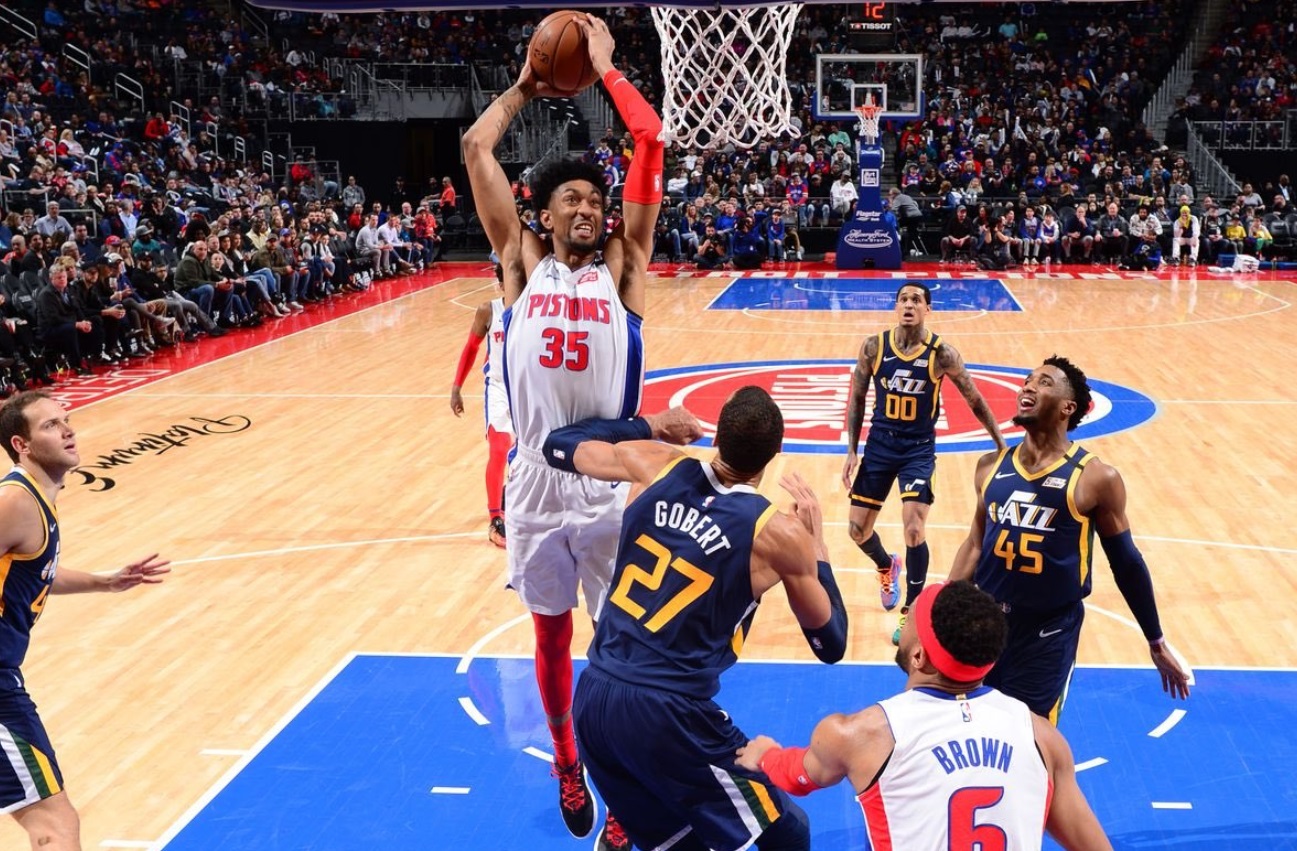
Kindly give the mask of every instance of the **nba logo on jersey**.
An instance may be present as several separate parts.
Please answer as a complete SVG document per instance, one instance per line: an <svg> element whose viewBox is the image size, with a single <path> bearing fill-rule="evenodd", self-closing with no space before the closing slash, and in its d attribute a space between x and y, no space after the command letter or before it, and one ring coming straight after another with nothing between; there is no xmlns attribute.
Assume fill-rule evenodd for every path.
<svg viewBox="0 0 1297 851"><path fill-rule="evenodd" d="M972 719L971 706L968 701L962 701L960 705L962 720L966 723L971 723Z"/></svg>

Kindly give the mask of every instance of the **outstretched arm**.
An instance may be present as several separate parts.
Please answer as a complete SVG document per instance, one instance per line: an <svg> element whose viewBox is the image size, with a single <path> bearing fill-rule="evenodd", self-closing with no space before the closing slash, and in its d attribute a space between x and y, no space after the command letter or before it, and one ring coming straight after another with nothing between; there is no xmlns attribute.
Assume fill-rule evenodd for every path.
<svg viewBox="0 0 1297 851"><path fill-rule="evenodd" d="M836 784L845 778L851 779L856 792L866 788L886 762L896 744L882 708L875 705L852 715L835 714L825 717L815 726L809 746L802 748L783 748L768 736L756 736L737 752L737 764L751 770L764 771L774 784L791 794L801 796Z"/></svg>
<svg viewBox="0 0 1297 851"><path fill-rule="evenodd" d="M510 304L517 298L525 284L525 275L521 273L523 228L519 219L509 180L494 154L494 150L519 112L533 97L558 95L536 79L529 63L524 63L518 81L493 101L462 138L462 148L477 213L492 247L505 270L506 303Z"/></svg>
<svg viewBox="0 0 1297 851"><path fill-rule="evenodd" d="M947 343L943 343L937 354L937 362L942 374L950 377L969 406L974 415L994 441L997 449L1004 449L1006 444L992 411L973 381L961 356L955 348Z"/></svg>
<svg viewBox="0 0 1297 851"><path fill-rule="evenodd" d="M684 454L660 441L684 445L702 436L702 429L695 417L683 408L677 407L658 414L624 420L592 418L549 432L542 450L549 465L558 469L575 472L605 481L626 481L641 485L649 484L662 468Z"/></svg>
<svg viewBox="0 0 1297 851"><path fill-rule="evenodd" d="M1093 514L1101 544L1108 558L1117 586L1149 643L1150 655L1161 676L1163 690L1175 698L1187 698L1189 694L1189 676L1168 649L1161 626L1151 576L1142 555L1134 544L1126 512L1126 494L1124 482L1116 469L1098 461L1092 461L1083 472L1082 484L1088 497L1093 492L1094 504Z"/></svg>
<svg viewBox="0 0 1297 851"><path fill-rule="evenodd" d="M96 574L62 568L58 570L50 589L51 594L65 594L95 592L118 592L131 589L141 584L158 584L164 581L161 577L170 572L169 560L159 558L157 553L142 560L129 564L112 574Z"/></svg>
<svg viewBox="0 0 1297 851"><path fill-rule="evenodd" d="M874 363L878 356L880 341L878 335L870 335L862 344L858 354L857 362L853 370L847 415L847 438L848 450L843 469L842 479L846 490L851 490L858 461L858 445L864 421L867 396L874 368Z"/></svg>
<svg viewBox="0 0 1297 851"><path fill-rule="evenodd" d="M583 24L593 67L599 75L622 120L632 135L634 146L633 156L623 188L623 204L624 220L619 230L605 249L610 264L617 260L618 242L623 242L621 299L632 312L643 316L645 276L648 260L652 253L655 225L660 211L664 145L660 137L663 129L661 119L640 92L613 66L612 57L615 43L606 23L594 15L589 15Z"/></svg>

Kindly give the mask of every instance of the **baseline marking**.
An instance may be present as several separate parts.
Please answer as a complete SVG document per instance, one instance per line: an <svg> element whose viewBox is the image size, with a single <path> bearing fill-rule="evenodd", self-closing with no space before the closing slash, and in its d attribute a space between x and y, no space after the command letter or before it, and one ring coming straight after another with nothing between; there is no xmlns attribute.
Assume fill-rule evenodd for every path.
<svg viewBox="0 0 1297 851"><path fill-rule="evenodd" d="M1150 803L1153 809L1170 810L1193 810L1192 802L1155 802Z"/></svg>
<svg viewBox="0 0 1297 851"><path fill-rule="evenodd" d="M1075 764L1075 772L1080 772L1104 765L1109 762L1106 758L1098 757L1081 762Z"/></svg>
<svg viewBox="0 0 1297 851"><path fill-rule="evenodd" d="M467 795L471 791L470 787L433 786L429 791L433 794Z"/></svg>
<svg viewBox="0 0 1297 851"><path fill-rule="evenodd" d="M355 657L356 653L347 653L333 668L323 675L281 719L273 725L239 761L232 766L171 825L157 842L143 847L162 849L172 840L231 782L322 692Z"/></svg>
<svg viewBox="0 0 1297 851"><path fill-rule="evenodd" d="M554 756L533 746L529 746L523 749L523 752L529 755L546 762L553 762Z"/></svg>

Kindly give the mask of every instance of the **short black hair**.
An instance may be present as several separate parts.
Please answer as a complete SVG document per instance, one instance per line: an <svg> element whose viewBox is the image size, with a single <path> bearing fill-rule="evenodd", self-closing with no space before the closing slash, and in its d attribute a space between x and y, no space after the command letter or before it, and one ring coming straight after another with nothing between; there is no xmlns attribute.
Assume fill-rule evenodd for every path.
<svg viewBox="0 0 1297 851"><path fill-rule="evenodd" d="M906 281L898 288L895 299L899 300L901 292L908 287L912 287L920 289L923 293L925 304L930 305L932 301L931 290L923 283L916 281Z"/></svg>
<svg viewBox="0 0 1297 851"><path fill-rule="evenodd" d="M724 403L718 419L715 442L720 460L737 473L749 476L759 474L781 449L784 432L784 424L781 412L767 391L760 387L749 385L739 389Z"/></svg>
<svg viewBox="0 0 1297 851"><path fill-rule="evenodd" d="M603 169L597 165L576 160L562 159L549 164L534 172L529 182L533 198L533 205L537 215L549 205L553 195L561 185L570 181L580 180L589 182L598 190L606 203L608 195L608 188Z"/></svg>
<svg viewBox="0 0 1297 851"><path fill-rule="evenodd" d="M1071 391L1073 401L1076 403L1076 408L1069 419L1067 430L1070 431L1076 428L1084 417L1090 411L1092 403L1092 396L1085 373L1066 358L1058 355L1054 355L1044 361L1044 365L1054 366L1064 373Z"/></svg>
<svg viewBox="0 0 1297 851"><path fill-rule="evenodd" d="M997 662L1007 642L1007 621L1003 612L994 599L971 582L962 580L948 583L936 594L931 611L931 625L938 642L961 664L973 666L983 666Z"/></svg>
<svg viewBox="0 0 1297 851"><path fill-rule="evenodd" d="M12 438L17 435L26 440L31 439L31 426L25 414L26 408L40 400L53 398L45 391L21 391L0 406L0 441L3 441L5 451L15 464L21 458L12 445Z"/></svg>

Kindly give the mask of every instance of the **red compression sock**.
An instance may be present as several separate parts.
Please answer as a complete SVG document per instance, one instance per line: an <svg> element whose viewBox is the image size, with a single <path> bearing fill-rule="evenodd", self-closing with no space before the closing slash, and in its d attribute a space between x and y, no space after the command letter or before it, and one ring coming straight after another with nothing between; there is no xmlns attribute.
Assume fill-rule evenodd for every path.
<svg viewBox="0 0 1297 851"><path fill-rule="evenodd" d="M489 514L492 517L503 516L503 490L509 452L513 443L513 435L488 427L489 456L485 474L485 482Z"/></svg>
<svg viewBox="0 0 1297 851"><path fill-rule="evenodd" d="M571 611L553 616L533 613L533 622L536 641L535 661L538 686L554 745L555 766L564 767L574 764L578 759L571 718L573 671L571 652L573 627Z"/></svg>

